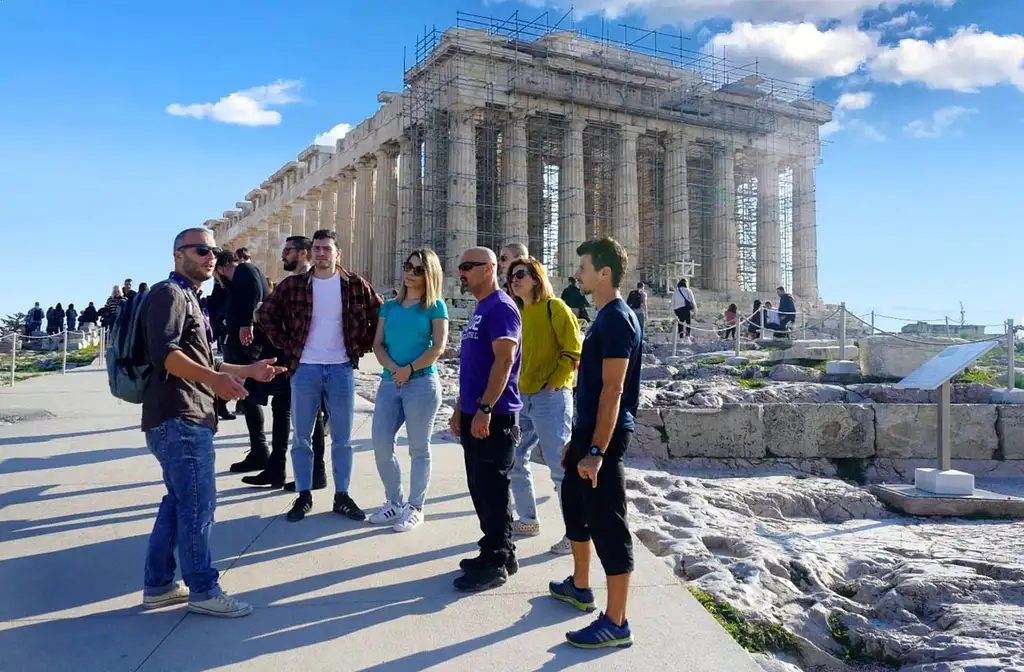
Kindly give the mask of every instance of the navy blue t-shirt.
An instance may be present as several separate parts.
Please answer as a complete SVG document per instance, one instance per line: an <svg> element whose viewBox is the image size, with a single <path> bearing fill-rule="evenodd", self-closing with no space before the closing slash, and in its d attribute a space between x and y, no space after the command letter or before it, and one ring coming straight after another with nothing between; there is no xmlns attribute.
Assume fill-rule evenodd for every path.
<svg viewBox="0 0 1024 672"><path fill-rule="evenodd" d="M603 359L629 359L616 429L632 430L639 401L642 346L642 333L638 318L623 299L617 298L606 305L597 313L583 343L579 366L576 396L577 414L576 426L591 428L596 427L600 395L603 388Z"/></svg>

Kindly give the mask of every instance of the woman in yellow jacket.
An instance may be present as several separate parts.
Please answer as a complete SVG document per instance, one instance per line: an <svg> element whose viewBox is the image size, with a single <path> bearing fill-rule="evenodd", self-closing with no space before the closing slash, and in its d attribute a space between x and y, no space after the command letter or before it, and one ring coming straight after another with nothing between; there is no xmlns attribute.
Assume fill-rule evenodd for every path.
<svg viewBox="0 0 1024 672"><path fill-rule="evenodd" d="M538 443L551 474L559 501L564 470L561 465L562 449L570 440L573 411L572 387L582 348L582 342L577 320L565 302L555 296L542 264L535 258L514 260L509 269L508 282L522 315L522 353L519 386L524 406L519 416L523 436L516 453L510 487L518 517L513 524L513 535L534 536L540 534L534 487L530 464L531 451ZM564 537L550 549L553 554L571 554L570 542Z"/></svg>

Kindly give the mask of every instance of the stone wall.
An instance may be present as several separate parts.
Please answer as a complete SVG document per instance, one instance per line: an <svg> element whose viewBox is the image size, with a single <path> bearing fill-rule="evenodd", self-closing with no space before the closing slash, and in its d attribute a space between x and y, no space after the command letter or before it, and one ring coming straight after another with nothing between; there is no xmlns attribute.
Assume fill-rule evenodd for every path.
<svg viewBox="0 0 1024 672"><path fill-rule="evenodd" d="M695 458L727 459L812 459L873 458L889 460L933 459L937 457L937 406L921 404L726 404L722 409L644 409L639 412L634 453L668 460L687 460ZM954 404L951 423L954 460L1024 460L1024 407L1011 405L973 404Z"/></svg>

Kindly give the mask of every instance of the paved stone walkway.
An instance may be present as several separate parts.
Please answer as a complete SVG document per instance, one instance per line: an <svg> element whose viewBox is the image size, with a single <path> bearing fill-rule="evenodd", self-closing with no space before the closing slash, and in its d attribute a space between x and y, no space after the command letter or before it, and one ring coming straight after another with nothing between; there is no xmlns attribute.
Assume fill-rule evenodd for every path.
<svg viewBox="0 0 1024 672"><path fill-rule="evenodd" d="M565 645L563 633L591 620L546 596L547 580L564 578L571 570L571 560L546 553L559 527L549 479L538 471L545 535L519 543L522 569L504 588L468 597L451 589L459 558L475 554L479 531L466 488L460 447L450 443L435 444L427 522L415 532L401 535L344 519L330 512L330 495L318 494L310 518L297 525L283 519L291 496L244 487L226 468L248 449L243 419L223 423L217 440L219 504L212 549L225 589L257 607L252 617L234 620L216 620L187 613L182 605L144 614L139 609L145 544L163 489L156 461L147 452L138 425L139 407L119 403L107 393L105 373L93 367L26 381L0 391L0 417L21 413L28 419L0 429L0 670L153 671L224 669L417 671L422 670L559 670L563 669L713 672L753 672L759 668L689 595L666 566L637 543L637 569L629 607L636 643L630 650L583 652ZM369 443L371 403L363 401L357 408L352 496L367 510L384 499ZM408 454L399 448L404 475L408 478Z"/></svg>

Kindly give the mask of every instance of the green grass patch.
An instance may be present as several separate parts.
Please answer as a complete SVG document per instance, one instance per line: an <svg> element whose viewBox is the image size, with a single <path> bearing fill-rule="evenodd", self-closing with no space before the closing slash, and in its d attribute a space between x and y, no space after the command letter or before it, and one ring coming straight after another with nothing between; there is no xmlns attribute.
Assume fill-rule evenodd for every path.
<svg viewBox="0 0 1024 672"><path fill-rule="evenodd" d="M726 359L724 356L713 356L702 360L699 360L698 364L707 366L724 364Z"/></svg>
<svg viewBox="0 0 1024 672"><path fill-rule="evenodd" d="M889 657L877 657L870 655L865 651L862 643L852 644L849 630L842 622L838 612L831 612L827 619L830 635L843 649L843 657L845 662L856 665L869 664L880 664L891 669L895 669L901 666L900 660Z"/></svg>
<svg viewBox="0 0 1024 672"><path fill-rule="evenodd" d="M952 382L959 383L972 383L990 385L997 385L996 375L992 371L985 369L972 367L968 369L955 378Z"/></svg>
<svg viewBox="0 0 1024 672"><path fill-rule="evenodd" d="M749 379L741 378L736 381L740 387L747 389L758 389L764 387L766 383L763 379Z"/></svg>
<svg viewBox="0 0 1024 672"><path fill-rule="evenodd" d="M793 634L780 624L774 623L761 624L748 621L733 607L728 602L715 600L712 594L689 585L688 590L697 600L734 639L747 651L760 653L773 652L797 653L799 649L799 642Z"/></svg>

